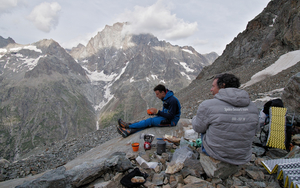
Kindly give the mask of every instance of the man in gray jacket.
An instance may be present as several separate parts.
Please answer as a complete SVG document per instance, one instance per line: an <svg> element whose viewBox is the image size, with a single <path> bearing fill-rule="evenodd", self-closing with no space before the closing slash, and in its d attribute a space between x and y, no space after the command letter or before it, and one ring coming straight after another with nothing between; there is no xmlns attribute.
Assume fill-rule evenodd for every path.
<svg viewBox="0 0 300 188"><path fill-rule="evenodd" d="M259 112L255 104L251 101L247 92L243 90L239 89L240 83L238 78L231 74L225 73L215 77L213 81L211 91L214 96L214 98L202 102L199 106L197 111L197 115L193 117L192 122L193 128L196 132L201 133L202 143L202 151L213 158L225 162L236 165L244 164L250 161L252 153L252 142L256 133L258 126Z"/></svg>

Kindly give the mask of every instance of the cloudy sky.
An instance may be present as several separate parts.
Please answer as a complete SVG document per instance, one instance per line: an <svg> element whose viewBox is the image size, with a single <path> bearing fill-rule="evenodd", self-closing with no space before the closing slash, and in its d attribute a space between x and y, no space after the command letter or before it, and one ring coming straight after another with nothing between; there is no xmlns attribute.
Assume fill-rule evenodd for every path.
<svg viewBox="0 0 300 188"><path fill-rule="evenodd" d="M231 42L239 33L245 30L247 23L260 13L267 5L270 0L165 0L72 0L55 0L51 1L41 0L0 0L0 36L5 38L10 37L20 44L30 44L38 41L42 39L52 39L58 42L62 46L66 48L71 48L76 46L80 43L86 45L89 39L94 36L107 25L112 25L117 22L130 22L131 26L130 30L135 33L152 33L160 40L164 40L174 45L185 46L193 46L199 53L204 54L214 51L221 55L227 44Z"/></svg>

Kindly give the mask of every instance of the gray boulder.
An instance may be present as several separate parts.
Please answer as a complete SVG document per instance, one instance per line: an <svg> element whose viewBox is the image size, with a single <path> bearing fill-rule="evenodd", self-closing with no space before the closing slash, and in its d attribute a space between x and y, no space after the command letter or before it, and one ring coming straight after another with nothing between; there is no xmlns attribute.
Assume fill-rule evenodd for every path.
<svg viewBox="0 0 300 188"><path fill-rule="evenodd" d="M288 109L288 112L293 113L295 112L295 116L298 122L300 122L300 105L299 107L300 99L300 72L298 72L298 73L292 76L289 80L285 88L284 89L282 96L282 99L284 103L285 107L289 108Z"/></svg>
<svg viewBox="0 0 300 188"><path fill-rule="evenodd" d="M102 158L95 160L82 163L69 170L68 171L66 167L62 166L55 169L46 173L40 177L34 180L28 181L16 187L18 188L29 188L50 187L48 188L63 187L68 188L75 187L79 187L87 184L92 182L98 178L102 176L112 169L118 172L122 172L127 170L133 167L129 159L125 158L126 154L121 152L115 152L110 157L106 158Z"/></svg>

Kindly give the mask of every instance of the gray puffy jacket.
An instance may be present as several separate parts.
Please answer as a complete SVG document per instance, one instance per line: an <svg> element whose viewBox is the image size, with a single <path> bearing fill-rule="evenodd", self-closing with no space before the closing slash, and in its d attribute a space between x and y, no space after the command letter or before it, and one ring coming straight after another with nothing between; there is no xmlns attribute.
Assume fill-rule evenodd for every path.
<svg viewBox="0 0 300 188"><path fill-rule="evenodd" d="M207 153L212 157L221 161L237 165L246 163L250 161L252 153L252 143L258 127L259 112L255 104L251 101L247 92L243 90L235 88L226 88L224 89L220 89L213 99L203 101L199 106L197 111L197 115L193 117L192 121L193 129L199 133L205 133L203 140L203 145Z"/></svg>

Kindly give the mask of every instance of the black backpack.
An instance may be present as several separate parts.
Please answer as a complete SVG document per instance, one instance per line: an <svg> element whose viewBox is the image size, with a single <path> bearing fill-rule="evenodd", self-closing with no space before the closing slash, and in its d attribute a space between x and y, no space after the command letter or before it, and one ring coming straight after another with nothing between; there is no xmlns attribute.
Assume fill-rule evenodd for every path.
<svg viewBox="0 0 300 188"><path fill-rule="evenodd" d="M266 146L269 133L269 129L270 115L270 108L273 107L284 107L282 100L278 98L279 99L274 99L269 101L264 104L263 111L264 112L266 116L264 126L261 127L260 138L260 140L263 146ZM293 121L292 123L288 121L287 117L286 119L285 130L285 146L287 151L291 151L290 150L291 137L293 133Z"/></svg>
<svg viewBox="0 0 300 188"><path fill-rule="evenodd" d="M264 111L264 113L269 115L269 111L270 107L284 107L282 100L278 98L279 99L275 99L271 100L264 104L263 113Z"/></svg>

